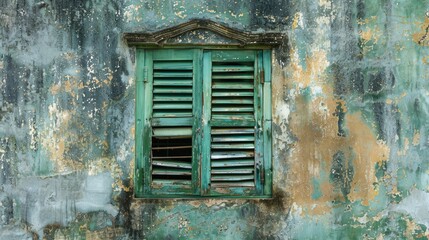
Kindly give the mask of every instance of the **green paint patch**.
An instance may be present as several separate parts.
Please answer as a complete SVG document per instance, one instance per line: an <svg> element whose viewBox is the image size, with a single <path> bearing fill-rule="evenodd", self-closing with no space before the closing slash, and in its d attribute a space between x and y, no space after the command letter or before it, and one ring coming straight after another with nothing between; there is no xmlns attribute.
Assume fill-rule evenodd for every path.
<svg viewBox="0 0 429 240"><path fill-rule="evenodd" d="M320 188L320 184L318 180L314 178L312 180L313 191L311 196L312 198L312 199L316 200L320 198L323 195Z"/></svg>
<svg viewBox="0 0 429 240"><path fill-rule="evenodd" d="M303 97L303 98L305 101L305 102L309 103L307 102L311 102L312 98L312 94L311 87L307 87L303 89L300 92Z"/></svg>

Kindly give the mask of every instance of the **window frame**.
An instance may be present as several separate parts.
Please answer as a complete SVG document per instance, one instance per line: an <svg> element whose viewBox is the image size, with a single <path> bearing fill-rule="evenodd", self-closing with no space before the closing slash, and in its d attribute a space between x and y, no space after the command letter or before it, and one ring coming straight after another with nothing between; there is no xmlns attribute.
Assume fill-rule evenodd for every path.
<svg viewBox="0 0 429 240"><path fill-rule="evenodd" d="M136 47L136 93L135 150L135 165L134 194L136 198L185 198L190 199L213 198L232 198L236 199L241 198L251 199L272 198L272 139L271 127L272 123L271 84L271 63L272 52L271 48L264 46L241 47L221 46L216 46L172 45L161 47ZM263 150L262 167L263 171L262 175L264 179L258 194L254 194L250 195L240 194L240 189L245 189L239 186L233 194L211 193L207 194L208 189L204 188L206 186L207 177L210 178L209 167L205 161L201 160L205 151L204 149L204 138L198 134L197 139L193 140L194 144L199 144L193 154L193 165L197 163L197 167L193 166L193 176L198 176L197 179L192 179L192 188L187 192L182 191L179 187L175 188L171 185L165 186L163 190L178 190L178 192L171 194L165 194L167 191L154 191L148 188L151 183L147 182L150 177L150 160L144 154L145 151L150 151L151 133L151 124L149 116L153 102L151 101L152 93L150 92L152 88L148 79L148 75L152 66L145 62L147 54L151 51L163 50L164 49L184 49L194 52L195 59L200 59L193 64L200 70L193 70L195 75L194 80L195 87L193 91L194 96L193 107L199 106L195 102L195 96L204 94L200 91L204 91L203 81L204 75L204 66L202 66L204 59L204 51L229 50L253 50L255 54L260 53L258 57L261 72L259 72L260 81L262 81L261 97L264 97L261 101L262 107L262 120L260 128L264 129L261 134ZM195 122L202 122L201 118L194 116ZM199 162L195 161L196 154L199 155ZM149 102L150 108L143 103ZM193 128L198 124L193 123ZM200 78L201 82L195 81ZM204 129L206 125L201 125ZM148 87L144 86L149 83Z"/></svg>
<svg viewBox="0 0 429 240"><path fill-rule="evenodd" d="M271 127L272 123L271 84L271 64L272 50L281 45L288 45L287 35L281 32L266 31L257 33L239 30L208 19L192 19L186 22L154 32L131 32L123 34L123 38L128 46L134 47L136 59L136 103L135 136L135 154L134 197L139 198L240 198L249 198L253 199L262 198L271 198L272 194L272 171L273 167L272 154ZM143 143L149 143L148 134L144 135L144 126L149 124L148 120L141 117L147 110L142 107L148 99L149 94L142 94L147 89L142 89L145 83L144 58L144 51L149 49L202 49L213 50L218 49L225 50L229 49L242 50L258 50L262 51L262 56L267 59L263 64L264 71L260 75L264 85L261 91L268 100L264 100L263 113L266 117L263 122L262 126L264 130L262 136L264 149L262 153L269 162L264 169L264 179L263 194L248 196L237 195L233 196L224 195L208 196L201 196L201 194L192 196L188 195L151 195L147 194L147 186L142 181L144 178L144 172L142 168L145 162L142 156ZM208 38L203 41L199 39L188 39L186 33L202 30L216 38ZM235 147L235 149L230 149L231 153L230 157L235 156L232 151L240 149ZM184 36L185 43L178 39L179 36ZM230 166L238 166L242 163L234 163ZM237 176L231 176L232 179ZM199 174L198 181L201 177ZM256 162L256 155L254 159Z"/></svg>

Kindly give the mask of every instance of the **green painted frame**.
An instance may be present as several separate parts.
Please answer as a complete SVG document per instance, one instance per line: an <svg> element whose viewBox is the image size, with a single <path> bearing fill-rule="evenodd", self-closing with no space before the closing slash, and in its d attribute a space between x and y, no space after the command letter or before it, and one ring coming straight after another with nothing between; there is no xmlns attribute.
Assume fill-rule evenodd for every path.
<svg viewBox="0 0 429 240"><path fill-rule="evenodd" d="M248 198L255 199L272 197L272 153L271 126L272 122L271 97L271 49L264 49L254 50L256 59L255 64L258 70L255 74L255 79L258 86L255 90L255 103L257 127L256 141L261 142L261 148L255 149L258 163L256 185L255 190L250 193L244 187L230 188L230 194L225 195L220 192L212 191L208 188L210 163L204 160L210 152L210 147L205 147L211 140L200 133L209 131L209 125L205 124L201 127L202 117L210 115L209 101L193 101L194 116L193 131L193 137L195 145L193 153L192 182L192 189L182 189L171 184L155 191L151 188L149 152L151 144L151 127L152 96L151 91L152 87L152 52L163 49L177 49L173 47L165 47L156 49L136 48L136 90L135 147L136 151L135 160L134 196L138 198ZM194 96L202 96L206 99L210 99L210 86L211 82L206 79L210 75L211 51L221 48L197 47L186 50L193 51L194 59L194 69L199 69L194 72ZM242 47L234 50L243 51ZM202 81L195 81L195 79L205 79ZM228 51L232 48L223 48Z"/></svg>

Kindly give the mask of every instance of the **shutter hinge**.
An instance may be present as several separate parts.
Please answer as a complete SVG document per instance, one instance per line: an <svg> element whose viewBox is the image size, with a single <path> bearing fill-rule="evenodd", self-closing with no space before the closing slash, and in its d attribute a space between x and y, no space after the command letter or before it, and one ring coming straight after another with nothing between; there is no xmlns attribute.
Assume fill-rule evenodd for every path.
<svg viewBox="0 0 429 240"><path fill-rule="evenodd" d="M264 83L265 79L264 81L264 70L261 70L260 73L260 82L263 83Z"/></svg>

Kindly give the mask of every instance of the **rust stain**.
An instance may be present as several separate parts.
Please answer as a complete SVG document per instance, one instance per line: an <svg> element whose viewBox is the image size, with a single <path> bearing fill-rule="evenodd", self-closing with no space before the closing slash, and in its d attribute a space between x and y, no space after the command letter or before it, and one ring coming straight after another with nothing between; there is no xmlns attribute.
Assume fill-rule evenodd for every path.
<svg viewBox="0 0 429 240"><path fill-rule="evenodd" d="M61 93L65 93L70 94L75 99L77 95L77 91L84 88L84 86L82 82L80 82L78 77L69 75L65 75L63 80L51 86L50 91L52 95L57 95Z"/></svg>
<svg viewBox="0 0 429 240"><path fill-rule="evenodd" d="M418 131L416 131L413 137L413 141L412 142L414 146L415 146L419 145L420 141L420 132Z"/></svg>
<svg viewBox="0 0 429 240"><path fill-rule="evenodd" d="M75 141L78 142L79 136L67 130L70 126L71 121L74 117L75 111L60 110L57 105L54 103L49 106L49 116L51 123L46 129L41 132L42 145L47 152L51 160L54 161L57 167L58 171L62 172L76 170L81 170L84 166L82 162L73 161L65 156L66 151L70 148L68 142L72 142L74 138Z"/></svg>
<svg viewBox="0 0 429 240"><path fill-rule="evenodd" d="M417 24L420 29L421 30L415 33L411 35L414 42L423 46L429 46L429 17L426 17L424 21L425 22L418 22Z"/></svg>
<svg viewBox="0 0 429 240"><path fill-rule="evenodd" d="M378 27L372 28L368 27L368 28L359 31L359 35L361 40L362 40L361 44L363 49L363 53L364 55L371 51L374 47L375 44L377 44L379 40L382 36L382 32L381 31Z"/></svg>
<svg viewBox="0 0 429 240"><path fill-rule="evenodd" d="M216 199L206 199L202 200L194 200L187 202L190 205L196 208L198 208L202 205L207 206L205 207L221 206L225 206L227 202L228 203L243 204L247 200L234 200ZM240 202L242 203L239 203Z"/></svg>
<svg viewBox="0 0 429 240"><path fill-rule="evenodd" d="M91 175L96 175L105 172L109 172L114 180L112 187L114 191L120 191L131 192L132 190L132 186L127 186L125 185L123 180L124 174L116 159L114 158L110 158L104 157L106 158L99 158L89 163L87 169L88 167L88 174ZM131 175L133 171L130 171L130 179L132 179L132 175Z"/></svg>
<svg viewBox="0 0 429 240"><path fill-rule="evenodd" d="M368 24L373 23L377 20L377 16L372 16L364 19L360 19L357 21L358 25L364 25Z"/></svg>
<svg viewBox="0 0 429 240"><path fill-rule="evenodd" d="M303 14L299 12L295 14L293 20L292 25L292 29L296 29L300 24L302 20L301 21L302 15Z"/></svg>
<svg viewBox="0 0 429 240"><path fill-rule="evenodd" d="M406 230L404 234L408 240L409 239L421 238L425 237L426 239L429 238L429 233L427 230L425 233L417 235L416 233L418 232L422 232L422 228L418 224L411 220L407 219L405 219L406 223Z"/></svg>
<svg viewBox="0 0 429 240"><path fill-rule="evenodd" d="M112 239L123 238L126 233L125 229L118 227L108 227L103 229L94 231L86 230L85 235L85 239L100 240Z"/></svg>
<svg viewBox="0 0 429 240"><path fill-rule="evenodd" d="M295 50L291 50L291 56L295 56L289 67L289 70L292 74L292 82L296 82L297 90L310 86L310 84L319 83L324 83L324 74L325 70L329 65L327 58L326 52L320 50L314 52L310 55L306 57L305 62L306 60L306 68L303 68L300 64Z"/></svg>
<svg viewBox="0 0 429 240"><path fill-rule="evenodd" d="M429 56L426 56L422 58L422 60L423 64L427 64L425 65L429 64Z"/></svg>
<svg viewBox="0 0 429 240"><path fill-rule="evenodd" d="M404 140L404 145L403 149L398 151L397 154L399 156L405 156L407 153L409 149L409 140L410 139L406 138Z"/></svg>
<svg viewBox="0 0 429 240"><path fill-rule="evenodd" d="M366 30L361 30L359 33L360 36L363 41L363 44L367 44L368 42L372 41L375 43L377 43L378 42L380 37L381 37L381 32L379 28L377 27L373 28L375 29L370 28L364 29Z"/></svg>
<svg viewBox="0 0 429 240"><path fill-rule="evenodd" d="M371 17L364 19L360 19L356 22L360 25L362 29L360 30L359 31L359 36L361 40L361 46L363 50L363 54L367 53L373 49L375 44L377 44L382 36L382 32L376 23L377 17L375 16L371 16Z"/></svg>

